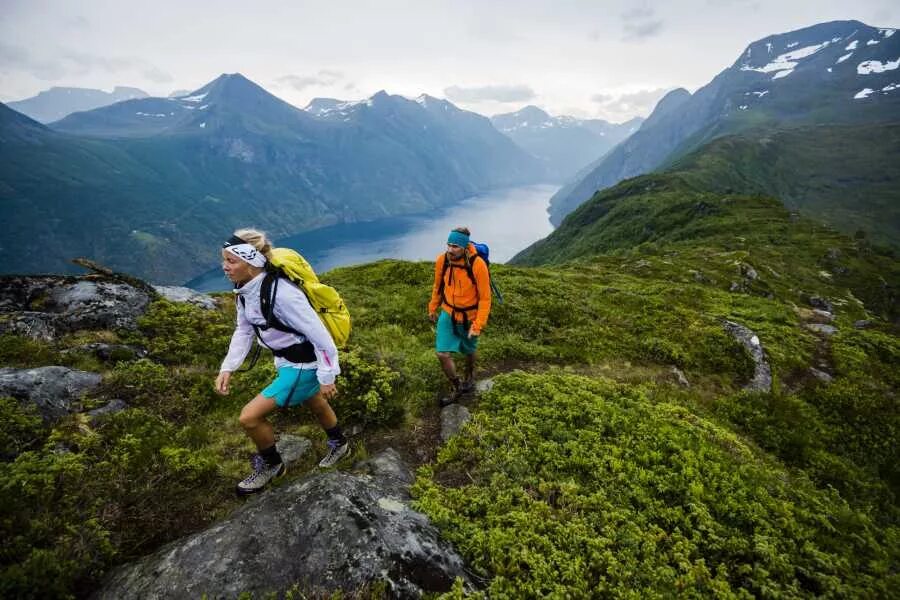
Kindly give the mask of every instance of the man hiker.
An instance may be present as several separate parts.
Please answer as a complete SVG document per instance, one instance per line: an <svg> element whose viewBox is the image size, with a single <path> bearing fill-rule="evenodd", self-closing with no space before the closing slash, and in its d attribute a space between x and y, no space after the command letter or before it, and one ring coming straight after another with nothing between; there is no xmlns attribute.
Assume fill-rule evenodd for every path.
<svg viewBox="0 0 900 600"><path fill-rule="evenodd" d="M451 385L450 393L439 401L441 407L454 403L464 394L474 390L474 372L478 339L487 322L491 306L491 289L488 265L470 241L469 228L461 227L451 231L448 237L446 251L438 256L435 263L434 283L428 310L431 321L437 324L435 348L439 362ZM466 356L465 378L462 382L456 372L453 353L460 353Z"/></svg>

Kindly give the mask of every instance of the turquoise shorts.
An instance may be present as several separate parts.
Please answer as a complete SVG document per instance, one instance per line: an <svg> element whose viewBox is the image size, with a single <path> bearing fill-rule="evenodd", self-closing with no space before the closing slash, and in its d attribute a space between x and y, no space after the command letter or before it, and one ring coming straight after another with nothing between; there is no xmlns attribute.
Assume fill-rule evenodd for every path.
<svg viewBox="0 0 900 600"><path fill-rule="evenodd" d="M320 387L317 377L317 369L298 369L287 366L278 368L276 379L260 392L263 397L274 399L278 407L285 407L301 405L305 401L319 392Z"/></svg>
<svg viewBox="0 0 900 600"><path fill-rule="evenodd" d="M468 355L472 354L477 350L478 336L468 337L468 331L463 331L464 327L462 323L454 323L450 314L441 309L437 323L435 348L437 352L459 352Z"/></svg>

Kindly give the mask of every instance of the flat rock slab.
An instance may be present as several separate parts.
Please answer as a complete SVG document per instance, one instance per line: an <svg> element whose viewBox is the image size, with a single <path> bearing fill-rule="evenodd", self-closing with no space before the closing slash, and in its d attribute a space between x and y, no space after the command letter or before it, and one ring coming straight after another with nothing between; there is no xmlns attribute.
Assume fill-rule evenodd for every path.
<svg viewBox="0 0 900 600"><path fill-rule="evenodd" d="M99 374L75 370L60 366L49 366L32 369L22 369L0 368L0 396L10 396L22 402L35 403L46 423L55 420L75 411L75 404L84 393L91 391L99 385L102 379Z"/></svg>
<svg viewBox="0 0 900 600"><path fill-rule="evenodd" d="M291 588L295 584L314 597L339 591L350 598L377 582L385 586L387 598L421 598L424 594L448 591L458 576L470 587L461 558L442 540L427 518L409 507L408 487L393 475L408 470L392 449L367 462L368 473L354 474L338 471L318 473L266 492L254 498L219 524L166 546L153 555L115 570L93 598L106 600L195 598L232 599L247 591L257 597Z"/></svg>

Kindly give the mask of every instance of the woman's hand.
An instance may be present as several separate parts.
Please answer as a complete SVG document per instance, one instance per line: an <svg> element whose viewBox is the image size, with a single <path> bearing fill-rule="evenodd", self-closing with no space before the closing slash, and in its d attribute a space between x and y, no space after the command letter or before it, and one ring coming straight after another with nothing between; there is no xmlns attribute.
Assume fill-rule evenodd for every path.
<svg viewBox="0 0 900 600"><path fill-rule="evenodd" d="M229 384L231 375L231 371L223 371L218 374L214 385L215 391L221 395L227 395L229 392Z"/></svg>
<svg viewBox="0 0 900 600"><path fill-rule="evenodd" d="M338 391L335 384L320 384L320 391L322 395L326 400L330 400L337 396Z"/></svg>

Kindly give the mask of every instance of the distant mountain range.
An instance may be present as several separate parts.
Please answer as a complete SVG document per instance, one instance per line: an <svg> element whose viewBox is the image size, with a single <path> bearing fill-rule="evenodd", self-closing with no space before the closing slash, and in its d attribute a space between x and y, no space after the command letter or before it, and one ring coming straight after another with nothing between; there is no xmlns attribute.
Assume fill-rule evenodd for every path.
<svg viewBox="0 0 900 600"><path fill-rule="evenodd" d="M582 168L601 157L614 146L639 129L643 119L638 117L617 125L598 119L579 119L567 116L553 117L536 106L528 106L516 112L496 115L491 120L495 127L544 163L549 177L554 181L565 181L575 176Z"/></svg>
<svg viewBox="0 0 900 600"><path fill-rule="evenodd" d="M15 249L16 261L4 261L6 271L72 271L67 260L82 254L113 267L163 283L183 282L217 260L218 242L234 228L251 224L267 230L275 239L320 226L429 210L491 188L537 182L544 179L542 164L494 129L488 119L459 109L448 102L425 97L415 101L381 92L364 101L346 104L332 113L319 115L293 107L238 74L222 76L190 94L174 98L142 98L70 115L47 128L3 106L0 112L0 218L7 226L0 250L7 257Z"/></svg>
<svg viewBox="0 0 900 600"><path fill-rule="evenodd" d="M652 171L718 137L761 127L789 127L822 124L858 124L900 121L900 36L892 29L874 28L857 21L840 21L821 24L784 34L770 36L750 44L734 64L692 95L685 90L676 90L664 97L638 131L561 189L551 201L551 220L559 226L564 217L599 190L609 187L627 178Z"/></svg>
<svg viewBox="0 0 900 600"><path fill-rule="evenodd" d="M72 87L53 87L34 96L20 101L11 102L6 105L14 110L42 123L49 123L63 118L72 113L80 111L86 111L110 105L125 100L148 97L147 93L137 88L116 86L112 92L107 92L95 89Z"/></svg>

